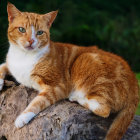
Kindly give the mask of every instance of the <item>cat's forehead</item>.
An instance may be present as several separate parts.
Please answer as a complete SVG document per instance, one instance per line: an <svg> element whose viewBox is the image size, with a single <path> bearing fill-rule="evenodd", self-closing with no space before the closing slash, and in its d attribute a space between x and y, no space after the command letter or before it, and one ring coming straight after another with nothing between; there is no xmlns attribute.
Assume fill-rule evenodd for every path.
<svg viewBox="0 0 140 140"><path fill-rule="evenodd" d="M29 21L37 20L41 18L41 15L36 13L22 12L22 16L28 20Z"/></svg>
<svg viewBox="0 0 140 140"><path fill-rule="evenodd" d="M26 28L33 26L36 28L34 29L37 29L45 27L45 20L43 23L43 19L41 15L34 13L22 12L22 15L18 17L16 21L15 20L15 24L19 24L17 25L22 26Z"/></svg>

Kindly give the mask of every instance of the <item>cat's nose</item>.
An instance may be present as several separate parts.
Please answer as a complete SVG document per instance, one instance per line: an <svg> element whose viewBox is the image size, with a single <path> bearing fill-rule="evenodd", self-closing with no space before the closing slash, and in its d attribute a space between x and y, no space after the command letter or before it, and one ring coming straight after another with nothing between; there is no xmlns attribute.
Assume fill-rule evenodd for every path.
<svg viewBox="0 0 140 140"><path fill-rule="evenodd" d="M30 45L32 45L34 41L35 40L31 39L28 41Z"/></svg>

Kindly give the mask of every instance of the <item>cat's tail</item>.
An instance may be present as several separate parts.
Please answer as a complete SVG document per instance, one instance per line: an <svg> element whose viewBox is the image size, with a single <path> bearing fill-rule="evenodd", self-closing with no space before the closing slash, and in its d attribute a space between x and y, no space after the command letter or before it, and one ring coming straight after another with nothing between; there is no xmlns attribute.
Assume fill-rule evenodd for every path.
<svg viewBox="0 0 140 140"><path fill-rule="evenodd" d="M105 140L121 140L122 137L125 133L129 125L135 114L136 109L138 104L138 99L137 102L134 102L129 105L128 105L119 112L117 116L114 120L112 124L109 129L107 134Z"/></svg>

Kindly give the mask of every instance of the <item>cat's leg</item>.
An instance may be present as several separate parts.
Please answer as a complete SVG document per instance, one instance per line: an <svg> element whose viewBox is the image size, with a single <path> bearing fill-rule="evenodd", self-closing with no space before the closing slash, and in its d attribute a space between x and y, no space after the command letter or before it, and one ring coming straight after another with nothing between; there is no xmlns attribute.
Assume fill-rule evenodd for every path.
<svg viewBox="0 0 140 140"><path fill-rule="evenodd" d="M69 99L72 101L77 101L78 103L94 112L95 114L104 117L108 117L110 113L110 106L106 100L107 98L111 99L110 98L108 95L108 93L112 93L112 82L103 76L108 74L107 73L101 70L104 68L101 60L99 55L95 53L85 53L81 55L80 55L73 64L71 71L71 78L74 86L74 90L75 91L71 92Z"/></svg>
<svg viewBox="0 0 140 140"><path fill-rule="evenodd" d="M4 83L4 79L8 71L8 69L6 65L6 63L4 63L0 65L0 92L2 90Z"/></svg>
<svg viewBox="0 0 140 140"><path fill-rule="evenodd" d="M38 84L40 84L40 86L42 89L40 93L35 97L27 107L17 118L15 122L15 126L18 128L20 128L24 126L26 124L32 119L40 112L49 106L53 104L57 101L62 99L65 98L65 94L64 91L61 86L56 86L54 87L48 86L43 82L44 81L40 79L39 81L38 79Z"/></svg>
<svg viewBox="0 0 140 140"><path fill-rule="evenodd" d="M79 103L81 105L90 110L95 114L102 117L106 117L105 118L109 116L110 112L111 109L109 105L104 98L98 95L97 95L90 97L86 96L86 92L85 92L81 90L77 90L77 91L72 92L69 97L70 102L71 101L75 101Z"/></svg>
<svg viewBox="0 0 140 140"><path fill-rule="evenodd" d="M52 100L49 94L51 92L49 91L45 90L41 92L31 101L31 102L23 112L16 118L15 125L17 128L21 128L22 127L26 124L32 119L41 111L52 104Z"/></svg>

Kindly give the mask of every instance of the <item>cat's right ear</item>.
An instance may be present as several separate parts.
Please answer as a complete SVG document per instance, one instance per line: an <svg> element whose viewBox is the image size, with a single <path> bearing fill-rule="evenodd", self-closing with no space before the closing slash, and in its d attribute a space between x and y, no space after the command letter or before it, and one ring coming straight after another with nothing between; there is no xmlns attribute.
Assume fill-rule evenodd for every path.
<svg viewBox="0 0 140 140"><path fill-rule="evenodd" d="M14 5L9 2L8 2L7 6L8 20L10 23L13 22L14 18L21 14L21 13Z"/></svg>

